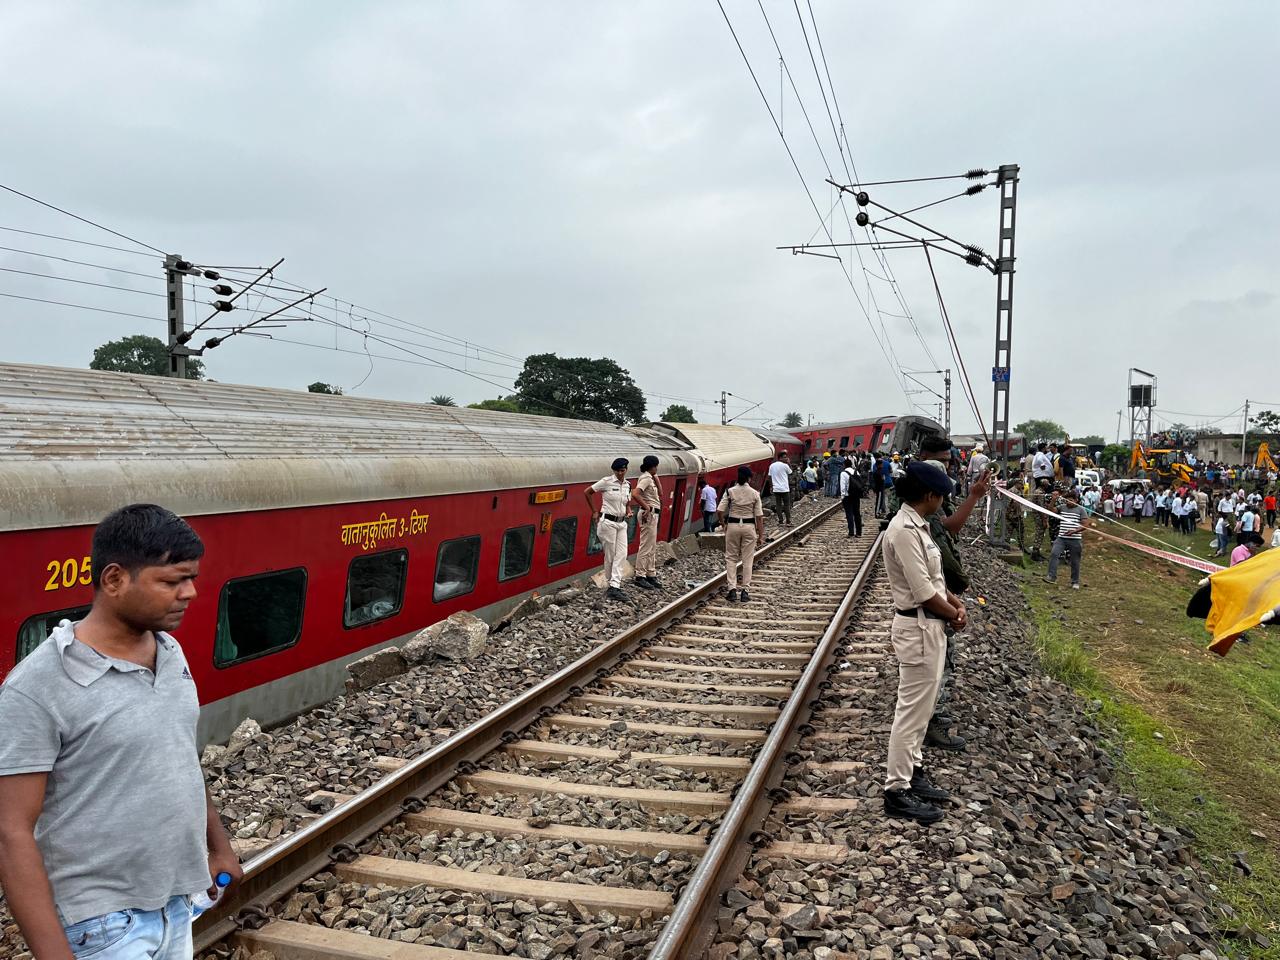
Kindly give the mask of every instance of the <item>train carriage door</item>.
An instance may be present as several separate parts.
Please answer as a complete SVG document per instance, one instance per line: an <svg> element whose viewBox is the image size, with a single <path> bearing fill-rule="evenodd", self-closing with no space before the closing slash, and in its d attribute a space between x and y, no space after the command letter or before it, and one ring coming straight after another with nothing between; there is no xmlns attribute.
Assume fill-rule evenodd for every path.
<svg viewBox="0 0 1280 960"><path fill-rule="evenodd" d="M674 540L680 535L682 519L684 515L684 508L687 482L687 478L681 478L675 481L667 540Z"/></svg>

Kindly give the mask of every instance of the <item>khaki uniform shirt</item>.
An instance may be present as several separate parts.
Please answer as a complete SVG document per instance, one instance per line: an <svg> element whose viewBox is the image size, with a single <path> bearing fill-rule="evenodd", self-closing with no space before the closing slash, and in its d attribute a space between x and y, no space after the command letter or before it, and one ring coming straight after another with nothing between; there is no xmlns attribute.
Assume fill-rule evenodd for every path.
<svg viewBox="0 0 1280 960"><path fill-rule="evenodd" d="M618 481L615 476L611 475L601 479L591 486L591 490L602 494L602 508L604 513L619 517L625 518L629 510L630 494L631 490L629 481L625 480Z"/></svg>
<svg viewBox="0 0 1280 960"><path fill-rule="evenodd" d="M763 507L760 494L748 484L734 484L727 489L720 503L719 512L731 518L743 519L763 517Z"/></svg>
<svg viewBox="0 0 1280 960"><path fill-rule="evenodd" d="M643 504L655 511L660 510L662 495L661 488L656 478L647 473L643 473L637 483L636 490Z"/></svg>
<svg viewBox="0 0 1280 960"><path fill-rule="evenodd" d="M885 567L895 608L901 610L914 609L937 594L946 595L941 554L930 533L928 523L909 504L903 504L889 524L885 534L884 551Z"/></svg>

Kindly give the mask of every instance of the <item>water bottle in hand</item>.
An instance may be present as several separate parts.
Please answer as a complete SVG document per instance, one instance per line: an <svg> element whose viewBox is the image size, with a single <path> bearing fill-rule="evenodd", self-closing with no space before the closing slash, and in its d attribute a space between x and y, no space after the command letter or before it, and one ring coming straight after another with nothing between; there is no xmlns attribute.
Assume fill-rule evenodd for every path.
<svg viewBox="0 0 1280 960"><path fill-rule="evenodd" d="M191 908L193 920L216 904L216 897L211 898L206 891L202 891L192 898ZM219 872L214 879L219 892L230 884L232 877L228 872Z"/></svg>

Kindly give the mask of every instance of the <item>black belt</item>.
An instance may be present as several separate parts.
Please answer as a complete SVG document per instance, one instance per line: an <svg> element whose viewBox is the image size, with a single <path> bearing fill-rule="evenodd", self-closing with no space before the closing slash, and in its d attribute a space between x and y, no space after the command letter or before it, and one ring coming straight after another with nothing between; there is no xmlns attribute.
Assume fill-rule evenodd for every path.
<svg viewBox="0 0 1280 960"><path fill-rule="evenodd" d="M726 517L726 523L736 523L738 524L753 523L755 518L738 518Z"/></svg>
<svg viewBox="0 0 1280 960"><path fill-rule="evenodd" d="M895 611L898 615L912 618L916 617L918 613L923 612L926 617L946 621L944 620L948 619L926 608L919 607L908 610L896 609Z"/></svg>
<svg viewBox="0 0 1280 960"><path fill-rule="evenodd" d="M601 518L614 522L625 522L627 516L616 516L611 514L603 513Z"/></svg>

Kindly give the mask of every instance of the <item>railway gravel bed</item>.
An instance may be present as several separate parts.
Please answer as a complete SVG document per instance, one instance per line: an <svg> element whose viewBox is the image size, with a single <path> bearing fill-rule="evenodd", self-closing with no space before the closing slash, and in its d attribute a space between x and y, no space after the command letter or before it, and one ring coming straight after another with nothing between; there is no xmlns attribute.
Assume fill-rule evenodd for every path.
<svg viewBox="0 0 1280 960"><path fill-rule="evenodd" d="M589 584L577 599L537 612L491 635L485 649L470 661L437 660L364 691L339 697L279 727L258 733L229 752L216 748L205 752L206 779L229 828L246 853L259 850L331 806L325 798L310 800L318 791L349 792L367 787L382 774L370 764L379 756L409 758L507 701L683 593L686 581L700 582L724 569L722 553L706 551L665 566L660 572L661 592L628 587L628 603L611 603ZM799 524L831 501L796 503L793 520ZM766 536L777 532L775 523L767 521Z"/></svg>
<svg viewBox="0 0 1280 960"><path fill-rule="evenodd" d="M700 582L723 570L723 554L717 551L705 551L664 566L658 574L665 587L658 592L629 587L627 603L608 602L589 582L579 597L533 614L491 635L483 652L468 662L434 661L366 690L338 697L266 732L247 728L246 735L204 752L206 779L233 838L245 857L260 851L332 807L335 800L325 793L350 793L368 786L383 774L373 763L380 757L411 757L499 706L685 592L687 582ZM0 957L26 960L29 956L0 898ZM831 504L831 500L798 500L792 511L797 524ZM628 712L629 719L671 723L664 710L651 716ZM776 535L780 530L766 513L766 536Z"/></svg>
<svg viewBox="0 0 1280 960"><path fill-rule="evenodd" d="M864 674L855 685L836 681L812 721L814 734L802 741L797 760L850 764L844 776L825 776L793 764L784 782L794 797L809 795L857 801L856 808L824 815L771 814L764 828L772 841L826 845L798 858L756 855L720 910L720 937L707 954L714 960L767 958L891 960L895 958L1211 958L1220 956L1215 927L1229 926L1186 847L1189 838L1153 822L1122 788L1088 708L1072 692L1044 675L1033 647L1027 608L1012 573L986 545L973 545L964 554L974 576L970 628L963 636L953 710L970 742L964 753L925 752L934 781L953 793L946 820L928 829L883 817L881 783L897 678L895 662L886 644L887 617L864 612L847 636L879 654L851 667Z"/></svg>
<svg viewBox="0 0 1280 960"><path fill-rule="evenodd" d="M763 563L758 603L742 609L764 621L742 630L719 627L737 618L716 611L716 596L705 599L584 688L574 687L563 702L543 707L542 719L503 736L501 744L457 773L368 839L338 850L328 867L267 909L271 919L261 931L237 933L233 953L240 958L260 949L283 951L290 957L389 957L387 940L436 950L409 956L442 960L449 949L543 958L567 954L629 958L643 957L702 856L712 833L752 763L748 755L788 694L798 670L776 668L777 645L812 648L822 629L792 630L788 617L797 600L819 624L830 620L873 538L850 543L840 517L833 517ZM703 631L741 658L724 667L679 659L682 651L695 650ZM690 723L672 751L669 731L644 728L653 703ZM380 773L403 767L405 760L383 750L385 736L369 762ZM754 719L754 726L708 728L706 716ZM605 704L628 719L601 719L589 710ZM665 686L634 691L635 681L648 678ZM231 948L224 941L209 953L225 957ZM345 804L354 787L328 800ZM292 848L300 852L308 834L301 834ZM326 823L347 823L340 813Z"/></svg>

